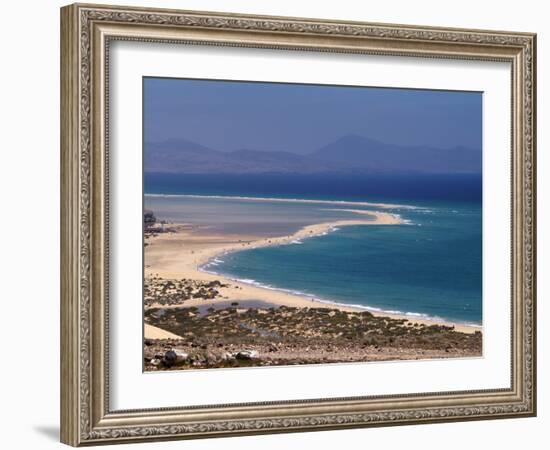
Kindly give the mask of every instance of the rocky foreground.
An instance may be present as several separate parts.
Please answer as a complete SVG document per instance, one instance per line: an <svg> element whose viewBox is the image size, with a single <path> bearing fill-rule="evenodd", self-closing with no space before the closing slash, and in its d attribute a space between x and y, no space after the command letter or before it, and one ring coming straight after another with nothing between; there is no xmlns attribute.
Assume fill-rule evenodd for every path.
<svg viewBox="0 0 550 450"><path fill-rule="evenodd" d="M156 305L168 306L177 305L181 305L187 300L195 299L210 300L222 298L219 289L229 285L216 280L206 282L192 279L169 280L156 276L151 276L145 278L144 289L144 303L145 307L150 307Z"/></svg>
<svg viewBox="0 0 550 450"><path fill-rule="evenodd" d="M145 370L170 370L328 363L333 362L353 362L482 356L482 332L464 333L455 331L453 327L412 323L408 320L377 316L367 312L348 312L325 308L295 308L283 306L275 308L245 308L234 302L231 307L203 311L194 307L148 308L145 312L146 323L178 335L182 339L146 339L144 343L144 360ZM178 285L167 289L181 292ZM208 288L215 290L218 286Z"/></svg>

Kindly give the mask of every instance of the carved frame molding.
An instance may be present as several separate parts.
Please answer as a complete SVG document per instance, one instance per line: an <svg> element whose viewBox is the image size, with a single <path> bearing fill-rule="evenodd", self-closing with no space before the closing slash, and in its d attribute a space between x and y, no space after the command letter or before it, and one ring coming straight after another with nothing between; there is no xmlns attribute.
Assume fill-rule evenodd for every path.
<svg viewBox="0 0 550 450"><path fill-rule="evenodd" d="M533 34L317 20L75 4L61 9L61 89L62 245L61 254L62 328L61 339L62 369L61 428L62 441L72 445L100 444L134 441L318 430L336 428L530 416L536 412L535 265L536 257L535 132L536 38ZM278 402L136 411L110 411L108 405L108 330L107 267L108 245L108 72L109 44L114 40L231 46L308 51L345 52L437 58L510 61L512 69L512 258L512 387L504 390L414 394L399 396Z"/></svg>

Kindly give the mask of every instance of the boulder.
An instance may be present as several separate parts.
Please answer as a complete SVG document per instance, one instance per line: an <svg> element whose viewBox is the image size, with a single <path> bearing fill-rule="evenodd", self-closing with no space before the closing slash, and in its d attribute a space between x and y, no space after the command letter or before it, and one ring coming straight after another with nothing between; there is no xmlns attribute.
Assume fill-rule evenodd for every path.
<svg viewBox="0 0 550 450"><path fill-rule="evenodd" d="M186 353L176 349L172 349L172 350L167 351L164 356L163 359L164 364L168 366L169 367L187 360L189 355Z"/></svg>
<svg viewBox="0 0 550 450"><path fill-rule="evenodd" d="M236 359L243 360L259 359L259 352L255 350L241 350L234 355Z"/></svg>

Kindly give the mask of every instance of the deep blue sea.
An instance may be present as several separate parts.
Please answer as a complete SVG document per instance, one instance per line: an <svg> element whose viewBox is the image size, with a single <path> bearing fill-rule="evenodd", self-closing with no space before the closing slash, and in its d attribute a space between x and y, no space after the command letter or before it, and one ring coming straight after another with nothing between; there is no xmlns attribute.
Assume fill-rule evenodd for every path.
<svg viewBox="0 0 550 450"><path fill-rule="evenodd" d="M160 219L199 224L220 231L266 235L281 235L293 232L307 224L358 217L348 209L378 209L364 204L342 205L336 201L394 203L406 206L388 210L401 216L408 223L401 225L377 225L340 227L325 235L299 241L294 244L240 251L219 257L204 269L227 275L232 278L277 289L292 291L327 301L361 306L370 309L442 318L453 321L482 324L482 225L481 178L477 176L409 176L368 179L305 177L265 177L264 183L253 177L218 176L215 183L206 183L203 176L173 177L145 175L145 207L152 209ZM336 203L299 203L229 198L219 196L332 200Z"/></svg>

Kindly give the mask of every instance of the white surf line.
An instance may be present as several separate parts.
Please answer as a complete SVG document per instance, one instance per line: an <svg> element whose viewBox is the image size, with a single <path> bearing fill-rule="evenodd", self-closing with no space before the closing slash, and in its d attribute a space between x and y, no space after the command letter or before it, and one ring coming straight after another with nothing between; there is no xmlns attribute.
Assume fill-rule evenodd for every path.
<svg viewBox="0 0 550 450"><path fill-rule="evenodd" d="M404 318L410 320L411 322L422 321L428 322L434 325L455 326L465 326L473 329L473 331L483 329L481 324L445 318L440 316L432 315L426 313L405 311L389 309L354 303L348 303L330 300L308 292L274 286L270 284L265 284L256 280L252 279L239 278L225 273L223 274L204 270L204 272L210 273L231 281L248 285L253 287L292 295L321 304L338 307L351 308L358 312L363 311L370 312L382 317L388 316L396 318ZM242 300L243 307L247 300ZM260 301L269 301L260 299Z"/></svg>
<svg viewBox="0 0 550 450"><path fill-rule="evenodd" d="M168 197L191 198L198 199L207 198L209 199L251 201L279 202L286 203L296 203L319 204L353 206L361 206L376 207L386 209L396 209L400 208L405 209L419 209L419 207L409 205L405 205L384 203L364 202L337 200L316 200L312 199L278 198L260 197L238 196L208 195L186 194L157 194L145 193L144 197Z"/></svg>
<svg viewBox="0 0 550 450"><path fill-rule="evenodd" d="M379 213L378 211L366 210L349 209L339 208L326 208L322 210L331 211L339 211L350 212L355 214L371 216L378 217L377 214ZM410 225L414 223L409 219L405 219L399 214L382 213L397 219L397 224Z"/></svg>

